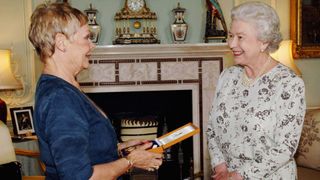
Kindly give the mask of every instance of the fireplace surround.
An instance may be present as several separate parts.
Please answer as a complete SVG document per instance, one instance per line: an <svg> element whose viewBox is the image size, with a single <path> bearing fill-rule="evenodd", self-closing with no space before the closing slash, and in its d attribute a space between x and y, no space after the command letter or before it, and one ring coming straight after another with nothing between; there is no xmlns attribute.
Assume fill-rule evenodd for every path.
<svg viewBox="0 0 320 180"><path fill-rule="evenodd" d="M87 93L114 93L137 92L182 91L187 90L191 92L192 106L191 118L193 123L201 129L200 134L193 136L192 140L193 148L193 167L194 177L201 179L210 179L211 170L210 161L207 150L207 145L205 132L215 89L218 78L223 68L223 63L229 50L225 43L213 43L209 44L186 44L140 45L99 46L91 54L89 68L81 72L77 77L82 89Z"/></svg>

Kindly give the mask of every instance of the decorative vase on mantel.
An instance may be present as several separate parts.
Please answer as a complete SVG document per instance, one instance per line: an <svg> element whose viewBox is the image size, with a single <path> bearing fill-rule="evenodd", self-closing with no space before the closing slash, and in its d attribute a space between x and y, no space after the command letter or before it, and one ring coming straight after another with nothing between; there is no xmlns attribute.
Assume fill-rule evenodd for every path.
<svg viewBox="0 0 320 180"><path fill-rule="evenodd" d="M86 14L88 18L88 23L90 31L90 38L93 43L98 44L100 34L101 30L101 26L96 22L96 15L98 11L97 10L97 9L92 8L92 4L90 4L90 8L83 11L86 13Z"/></svg>
<svg viewBox="0 0 320 180"><path fill-rule="evenodd" d="M175 20L173 24L171 25L171 29L173 41L175 43L184 43L187 35L188 27L187 23L184 20L184 13L186 9L180 7L180 3L178 3L177 8L175 8L172 10L175 14Z"/></svg>

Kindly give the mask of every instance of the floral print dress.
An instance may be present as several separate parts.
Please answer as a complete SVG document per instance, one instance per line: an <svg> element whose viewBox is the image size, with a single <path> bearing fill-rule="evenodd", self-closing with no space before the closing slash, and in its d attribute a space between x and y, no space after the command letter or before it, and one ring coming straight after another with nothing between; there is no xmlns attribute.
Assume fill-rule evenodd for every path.
<svg viewBox="0 0 320 180"><path fill-rule="evenodd" d="M287 67L279 63L278 65L262 76L249 86L244 85L241 79L244 72L243 68L239 66L233 66L223 71L219 79L211 112L207 131L209 154L210 154L212 168L226 161L229 171L236 171L240 173L244 179L280 179L287 180L296 179L296 165L293 157L298 145L302 129L306 106L305 101L305 89L303 80Z"/></svg>

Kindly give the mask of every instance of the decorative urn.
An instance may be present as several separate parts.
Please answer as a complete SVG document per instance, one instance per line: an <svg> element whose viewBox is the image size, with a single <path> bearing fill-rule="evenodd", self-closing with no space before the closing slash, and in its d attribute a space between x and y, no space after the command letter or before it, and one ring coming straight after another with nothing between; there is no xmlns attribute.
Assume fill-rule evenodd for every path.
<svg viewBox="0 0 320 180"><path fill-rule="evenodd" d="M175 20L173 24L171 26L171 31L174 44L175 43L184 43L187 35L188 27L187 23L184 20L184 13L186 9L180 7L180 3L178 3L177 8L175 8L172 10L175 14Z"/></svg>
<svg viewBox="0 0 320 180"><path fill-rule="evenodd" d="M90 38L92 42L96 44L98 43L101 30L101 26L96 22L96 15L98 11L92 7L92 4L90 4L90 8L83 11L86 13L86 14L88 18L88 23L90 30Z"/></svg>

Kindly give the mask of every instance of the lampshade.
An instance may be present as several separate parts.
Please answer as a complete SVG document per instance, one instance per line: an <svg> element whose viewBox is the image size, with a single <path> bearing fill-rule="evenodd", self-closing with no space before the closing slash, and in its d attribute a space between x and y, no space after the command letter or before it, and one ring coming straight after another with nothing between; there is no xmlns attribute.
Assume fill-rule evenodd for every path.
<svg viewBox="0 0 320 180"><path fill-rule="evenodd" d="M18 82L13 75L10 65L10 54L11 56L10 50L0 50L0 90L20 89L22 87L21 83ZM7 107L5 101L0 98L0 120L4 122L6 125L7 117Z"/></svg>
<svg viewBox="0 0 320 180"><path fill-rule="evenodd" d="M22 88L22 87L21 83L18 82L13 75L10 64L10 50L0 50L0 90L11 89L18 89Z"/></svg>
<svg viewBox="0 0 320 180"><path fill-rule="evenodd" d="M296 65L293 58L292 53L292 41L290 40L285 40L281 42L279 49L275 52L270 54L271 56L272 57L281 63L287 66L293 70L298 76L301 76L301 72Z"/></svg>

